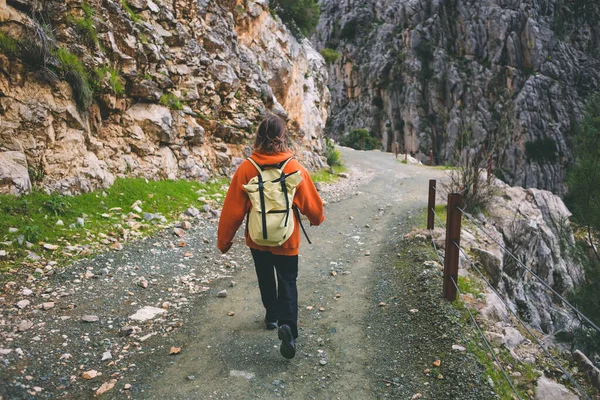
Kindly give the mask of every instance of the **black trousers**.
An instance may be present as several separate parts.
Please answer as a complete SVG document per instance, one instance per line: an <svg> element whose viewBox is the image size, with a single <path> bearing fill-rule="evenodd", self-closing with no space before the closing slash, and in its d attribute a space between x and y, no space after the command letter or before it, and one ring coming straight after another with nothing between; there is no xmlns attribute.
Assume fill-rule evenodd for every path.
<svg viewBox="0 0 600 400"><path fill-rule="evenodd" d="M289 325L293 334L294 338L298 337L297 321L298 315L298 295L297 286L298 264L298 256L291 256L275 255L270 252L250 249L253 257L263 304L267 312L267 320L272 321L277 321L279 325ZM277 280L275 277L276 272Z"/></svg>

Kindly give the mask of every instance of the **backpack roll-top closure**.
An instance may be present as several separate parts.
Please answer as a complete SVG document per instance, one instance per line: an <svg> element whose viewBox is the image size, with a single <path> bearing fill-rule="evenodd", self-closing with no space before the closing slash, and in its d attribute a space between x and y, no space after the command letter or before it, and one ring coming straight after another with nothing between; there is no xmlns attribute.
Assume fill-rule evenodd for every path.
<svg viewBox="0 0 600 400"><path fill-rule="evenodd" d="M252 204L247 221L248 235L257 244L267 246L278 246L282 244L292 235L294 228L294 218L289 218L292 211L293 200L298 184L303 180L299 170L288 174L283 171L291 158L277 165L261 166L251 158L247 158L257 170L259 175L254 177L243 187L247 193Z"/></svg>

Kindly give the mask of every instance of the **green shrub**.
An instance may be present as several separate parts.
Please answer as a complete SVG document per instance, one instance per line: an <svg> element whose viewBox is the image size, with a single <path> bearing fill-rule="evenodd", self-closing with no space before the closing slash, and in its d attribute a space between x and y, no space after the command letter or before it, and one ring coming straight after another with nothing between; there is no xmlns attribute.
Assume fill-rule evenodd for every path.
<svg viewBox="0 0 600 400"><path fill-rule="evenodd" d="M332 64L336 62L339 58L340 57L340 53L330 48L325 48L320 51L320 53L328 64Z"/></svg>
<svg viewBox="0 0 600 400"><path fill-rule="evenodd" d="M540 139L539 138L534 141L528 141L525 143L525 147L527 158L532 161L542 164L547 163L545 162L554 163L557 161L557 148L554 139L548 137Z"/></svg>
<svg viewBox="0 0 600 400"><path fill-rule="evenodd" d="M340 33L340 39L343 39L351 41L355 38L359 30L360 26L359 20L357 19L353 19L347 22L346 22Z"/></svg>
<svg viewBox="0 0 600 400"><path fill-rule="evenodd" d="M53 194L48 200L43 203L44 208L48 211L52 213L56 216L60 215L64 215L70 208L70 203L66 197L55 194Z"/></svg>
<svg viewBox="0 0 600 400"><path fill-rule="evenodd" d="M422 40L415 48L415 52L421 63L421 78L424 80L428 80L433 77L434 71L431 67L434 57L434 51L435 49L432 43L426 40Z"/></svg>
<svg viewBox="0 0 600 400"><path fill-rule="evenodd" d="M83 64L76 55L70 52L66 49L60 46L54 54L60 63L60 68L65 78L70 84L73 90L73 94L78 106L82 110L87 110L93 102L93 92L90 85L87 73Z"/></svg>
<svg viewBox="0 0 600 400"><path fill-rule="evenodd" d="M368 130L364 129L352 129L349 134L342 137L339 143L343 146L349 147L353 148L357 150L370 150L379 149L381 145L380 141L376 138L372 137Z"/></svg>
<svg viewBox="0 0 600 400"><path fill-rule="evenodd" d="M342 166L341 154L335 147L334 142L329 138L325 138L325 156L327 160L327 164L331 167L338 166Z"/></svg>
<svg viewBox="0 0 600 400"><path fill-rule="evenodd" d="M275 12L294 34L300 36L310 36L314 31L318 23L320 14L320 9L317 0L271 0L270 5L271 9Z"/></svg>
<svg viewBox="0 0 600 400"><path fill-rule="evenodd" d="M80 18L75 21L75 27L77 32L85 39L88 44L92 46L97 44L98 40L95 28L91 19L84 18Z"/></svg>
<svg viewBox="0 0 600 400"><path fill-rule="evenodd" d="M170 93L166 93L161 96L160 100L160 104L168 107L175 110L182 110L183 106L181 102L174 94Z"/></svg>
<svg viewBox="0 0 600 400"><path fill-rule="evenodd" d="M41 228L37 225L27 225L23 227L21 231L26 241L34 243L38 241L42 238L42 232Z"/></svg>
<svg viewBox="0 0 600 400"><path fill-rule="evenodd" d="M3 32L0 32L0 52L8 57L13 58L18 55L18 42L14 39Z"/></svg>
<svg viewBox="0 0 600 400"><path fill-rule="evenodd" d="M94 14L94 10L90 4L88 2L84 1L83 1L81 5L81 7L85 17L89 19L93 18Z"/></svg>

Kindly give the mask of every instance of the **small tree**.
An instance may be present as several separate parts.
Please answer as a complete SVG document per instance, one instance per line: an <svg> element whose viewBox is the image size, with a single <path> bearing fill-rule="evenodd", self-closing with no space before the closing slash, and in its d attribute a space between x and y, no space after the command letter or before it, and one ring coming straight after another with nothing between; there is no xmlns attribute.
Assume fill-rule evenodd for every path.
<svg viewBox="0 0 600 400"><path fill-rule="evenodd" d="M381 147L381 144L378 139L372 137L368 130L364 129L354 129L349 132L349 134L344 136L340 139L340 145L353 148L357 150L373 150Z"/></svg>
<svg viewBox="0 0 600 400"><path fill-rule="evenodd" d="M576 161L569 174L568 180L569 194L571 198L574 217L587 228L588 237L596 256L600 261L600 256L593 245L593 231L600 232L600 94L596 94L591 99L586 109L586 115L578 127L575 142L575 149Z"/></svg>
<svg viewBox="0 0 600 400"><path fill-rule="evenodd" d="M471 139L470 129L464 129L456 142L456 146L453 147L454 151L454 156L452 162L455 168L450 171L448 180L442 183L442 190L447 193L462 193L465 208L471 212L482 211L486 208L494 193L491 179L483 179L484 172L487 168L489 160L495 153L496 145L487 146L481 145L476 151L471 151L470 145ZM463 149L465 152L463 157Z"/></svg>

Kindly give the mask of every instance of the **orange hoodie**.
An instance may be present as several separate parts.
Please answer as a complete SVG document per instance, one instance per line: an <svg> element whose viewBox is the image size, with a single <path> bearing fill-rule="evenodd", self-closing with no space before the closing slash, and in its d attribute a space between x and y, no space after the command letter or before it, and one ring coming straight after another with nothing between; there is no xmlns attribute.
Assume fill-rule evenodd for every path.
<svg viewBox="0 0 600 400"><path fill-rule="evenodd" d="M222 253L227 252L232 244L232 240L251 208L251 202L242 186L246 184L254 177L258 175L258 170L246 159L239 167L233 177L223 205L218 228L218 239L217 246ZM306 215L312 225L320 225L324 220L324 210L322 201L306 169L297 160L293 159L285 167L284 172L288 174L299 170L303 179L298 186L294 199L294 204L302 214ZM293 235L282 245L277 247L259 246L250 239L246 229L246 244L251 248L263 251L268 251L274 254L292 256L297 255L300 243L300 228L296 218ZM277 164L293 156L292 152L281 153L270 155L254 152L251 157L258 165L270 165Z"/></svg>

